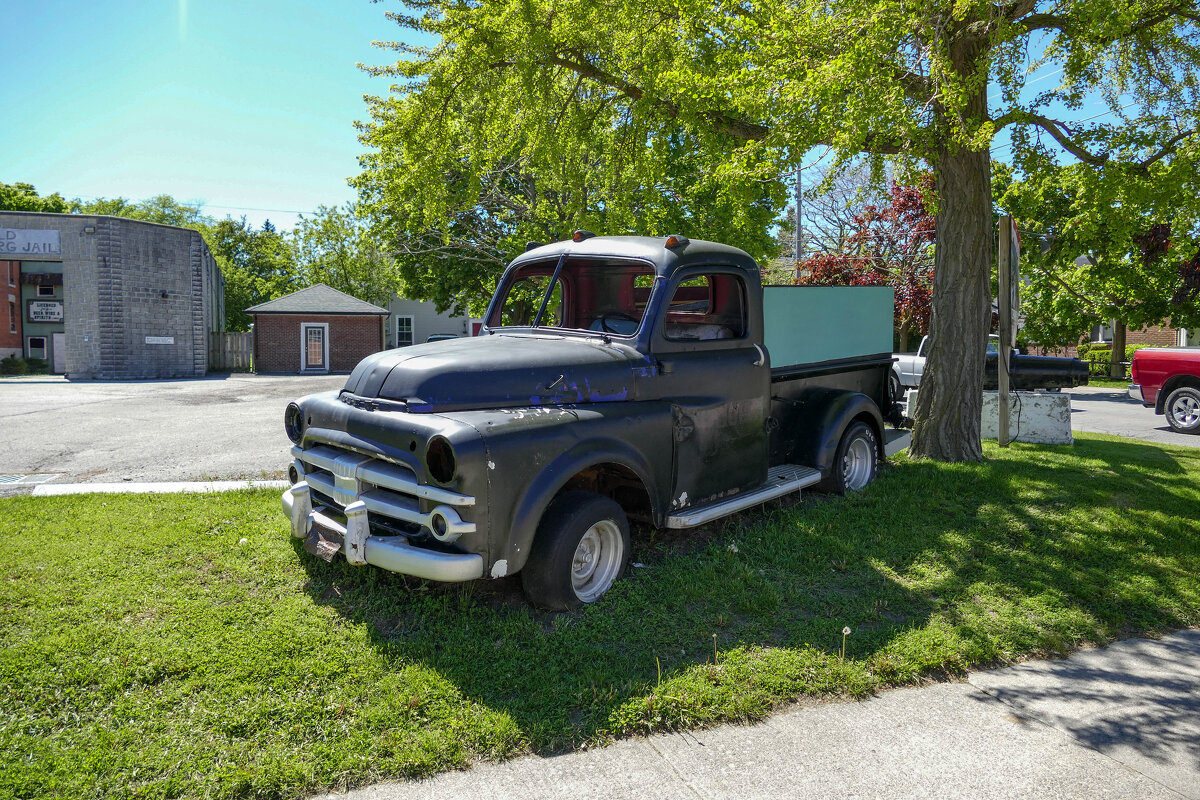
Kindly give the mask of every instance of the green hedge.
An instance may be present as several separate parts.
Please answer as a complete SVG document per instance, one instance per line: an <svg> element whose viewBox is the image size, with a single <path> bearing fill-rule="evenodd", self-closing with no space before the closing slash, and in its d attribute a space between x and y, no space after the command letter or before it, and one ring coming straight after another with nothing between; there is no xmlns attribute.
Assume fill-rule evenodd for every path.
<svg viewBox="0 0 1200 800"><path fill-rule="evenodd" d="M16 356L8 356L0 360L0 375L14 376L12 375L44 374L49 372L49 365L45 360L36 358L23 358Z"/></svg>
<svg viewBox="0 0 1200 800"><path fill-rule="evenodd" d="M1089 363L1089 370L1090 374L1101 376L1108 375L1112 359L1112 345L1107 343L1083 343L1077 347L1078 358ZM1131 362L1136 351L1143 348L1154 346L1145 344L1126 345L1123 361L1127 363ZM1129 370L1126 366L1123 377L1129 377Z"/></svg>

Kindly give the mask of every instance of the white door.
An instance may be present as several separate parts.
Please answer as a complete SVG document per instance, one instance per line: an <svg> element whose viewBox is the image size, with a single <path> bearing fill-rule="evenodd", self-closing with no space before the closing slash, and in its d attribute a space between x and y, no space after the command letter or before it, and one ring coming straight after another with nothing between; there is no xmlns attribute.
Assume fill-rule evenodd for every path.
<svg viewBox="0 0 1200 800"><path fill-rule="evenodd" d="M328 323L302 323L301 340L302 349L301 358L301 371L328 371Z"/></svg>
<svg viewBox="0 0 1200 800"><path fill-rule="evenodd" d="M65 374L65 333L52 333L52 369L55 374Z"/></svg>

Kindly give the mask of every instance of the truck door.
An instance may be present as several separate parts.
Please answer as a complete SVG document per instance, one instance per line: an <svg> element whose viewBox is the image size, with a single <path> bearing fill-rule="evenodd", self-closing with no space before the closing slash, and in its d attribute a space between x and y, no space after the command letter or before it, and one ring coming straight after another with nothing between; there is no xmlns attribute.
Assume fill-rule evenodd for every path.
<svg viewBox="0 0 1200 800"><path fill-rule="evenodd" d="M761 342L761 314L751 300L745 278L741 271L707 268L675 276L667 289L670 301L661 308L652 339L652 351L658 363L658 396L672 404L674 446L672 508L700 505L758 485L767 478L767 417L770 371Z"/></svg>

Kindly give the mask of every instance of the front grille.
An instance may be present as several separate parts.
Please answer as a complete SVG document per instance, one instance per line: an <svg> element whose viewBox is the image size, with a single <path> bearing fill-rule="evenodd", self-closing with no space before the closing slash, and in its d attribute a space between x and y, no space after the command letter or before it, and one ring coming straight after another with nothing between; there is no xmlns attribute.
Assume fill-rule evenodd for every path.
<svg viewBox="0 0 1200 800"><path fill-rule="evenodd" d="M475 524L461 520L459 509L475 506L475 497L419 482L418 476L410 467L328 444L318 444L305 449L295 446L291 451L302 480L306 482L320 503L339 513L356 501L363 501L371 524L395 533L412 533L435 530L434 520L439 519L440 538L449 542L461 534L475 532Z"/></svg>

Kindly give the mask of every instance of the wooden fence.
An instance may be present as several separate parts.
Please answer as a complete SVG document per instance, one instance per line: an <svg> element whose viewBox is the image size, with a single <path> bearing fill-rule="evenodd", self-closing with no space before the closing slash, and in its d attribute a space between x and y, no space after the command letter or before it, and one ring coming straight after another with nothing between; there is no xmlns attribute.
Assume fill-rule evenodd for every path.
<svg viewBox="0 0 1200 800"><path fill-rule="evenodd" d="M253 334L251 332L209 332L209 371L252 371Z"/></svg>

